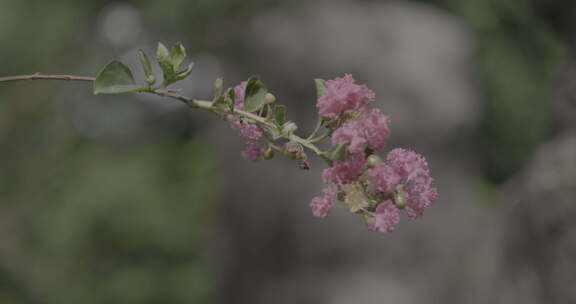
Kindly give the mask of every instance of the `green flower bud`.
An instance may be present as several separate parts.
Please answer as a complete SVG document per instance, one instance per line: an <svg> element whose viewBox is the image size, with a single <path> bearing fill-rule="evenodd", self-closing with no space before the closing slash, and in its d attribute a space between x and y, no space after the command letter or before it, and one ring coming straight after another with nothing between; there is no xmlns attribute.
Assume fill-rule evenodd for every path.
<svg viewBox="0 0 576 304"><path fill-rule="evenodd" d="M400 209L404 209L407 204L407 194L402 190L403 185L398 185L397 188L397 190L394 195L394 200L396 207Z"/></svg>
<svg viewBox="0 0 576 304"><path fill-rule="evenodd" d="M275 102L276 101L276 97L272 94L270 93L266 93L265 97L264 98L264 103L267 104L271 104Z"/></svg>
<svg viewBox="0 0 576 304"><path fill-rule="evenodd" d="M373 168L377 166L379 164L383 162L381 158L378 156L374 154L371 154L367 159L367 167L369 168Z"/></svg>

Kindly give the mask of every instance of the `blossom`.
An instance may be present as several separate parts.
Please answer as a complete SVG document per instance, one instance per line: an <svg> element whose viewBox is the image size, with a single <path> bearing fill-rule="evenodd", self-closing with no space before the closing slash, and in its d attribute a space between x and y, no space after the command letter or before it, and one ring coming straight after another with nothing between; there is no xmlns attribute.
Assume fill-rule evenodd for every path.
<svg viewBox="0 0 576 304"><path fill-rule="evenodd" d="M352 121L344 124L339 128L332 134L331 141L333 145L337 145L344 142L348 142L347 151L352 154L356 154L364 152L367 141L363 133L362 126L360 122L356 121Z"/></svg>
<svg viewBox="0 0 576 304"><path fill-rule="evenodd" d="M364 167L366 162L363 155L357 155L352 157L348 160L342 161L335 161L332 167L328 168L323 171L323 179L325 183L330 183L330 182L338 184L349 182L356 180L363 172Z"/></svg>
<svg viewBox="0 0 576 304"><path fill-rule="evenodd" d="M370 229L381 232L392 232L395 230L395 226L400 222L400 217L399 210L394 204L391 200L386 200L378 205L374 214L374 218L373 223L369 225Z"/></svg>
<svg viewBox="0 0 576 304"><path fill-rule="evenodd" d="M244 109L245 93L247 85L247 81L244 81L234 87L235 103L235 107L239 109Z"/></svg>
<svg viewBox="0 0 576 304"><path fill-rule="evenodd" d="M390 134L389 126L390 122L389 118L385 115L381 113L379 109L373 109L370 113L365 114L354 120L345 123L341 126L332 134L331 141L333 145L336 145L344 142L348 142L348 146L347 151L352 154L364 153L366 146L375 151L381 150L385 146L385 141L389 138Z"/></svg>
<svg viewBox="0 0 576 304"><path fill-rule="evenodd" d="M433 179L429 176L423 175L415 178L409 183L404 187L407 193L408 197L408 202L405 208L407 216L411 219L416 219L422 216L425 208L431 205L437 198L437 189L431 186Z"/></svg>
<svg viewBox="0 0 576 304"><path fill-rule="evenodd" d="M362 122L362 132L364 135L367 142L369 148L375 151L381 150L384 146L386 141L390 136L390 128L389 130L390 121L389 117L381 113L381 112L378 108L374 108L370 113L365 116Z"/></svg>
<svg viewBox="0 0 576 304"><path fill-rule="evenodd" d="M329 213L333 205L337 195L337 189L334 185L330 185L323 189L323 196L314 197L310 202L310 206L312 210L313 215L319 217L326 217Z"/></svg>
<svg viewBox="0 0 576 304"><path fill-rule="evenodd" d="M259 147L255 144L253 143L249 143L246 148L242 153L243 157L247 160L252 162L256 162L260 160L265 150L264 148Z"/></svg>
<svg viewBox="0 0 576 304"><path fill-rule="evenodd" d="M404 182L411 180L417 176L422 175L429 175L429 170L428 165L424 157L410 150L400 148L396 148L389 152L387 158L387 162L402 178Z"/></svg>
<svg viewBox="0 0 576 304"><path fill-rule="evenodd" d="M318 99L317 104L320 115L333 119L338 119L345 111L358 111L363 112L366 108L368 101L374 100L375 96L374 92L364 85L355 84L353 77L349 74L345 74L344 77L326 81L326 90L324 95Z"/></svg>
<svg viewBox="0 0 576 304"><path fill-rule="evenodd" d="M401 177L394 169L394 168L385 163L381 163L372 169L368 170L367 175L367 179L369 183L377 190L385 194L391 194L395 190L397 186L401 181Z"/></svg>
<svg viewBox="0 0 576 304"><path fill-rule="evenodd" d="M407 216L411 219L419 218L423 213L425 208L431 205L438 198L437 190L432 185L433 180L430 176L428 165L424 157L412 151L398 148L389 152L386 162L379 164L368 172L367 180L376 190L386 195L392 195L396 191L401 195L407 199L405 209Z"/></svg>

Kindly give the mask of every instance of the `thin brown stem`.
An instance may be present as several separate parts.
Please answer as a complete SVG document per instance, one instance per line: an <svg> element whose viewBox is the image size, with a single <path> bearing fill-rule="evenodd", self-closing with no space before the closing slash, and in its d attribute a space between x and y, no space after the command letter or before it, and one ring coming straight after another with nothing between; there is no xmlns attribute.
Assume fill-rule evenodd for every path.
<svg viewBox="0 0 576 304"><path fill-rule="evenodd" d="M92 82L96 79L93 77L84 76L64 75L48 75L37 73L33 74L4 77L0 77L0 82L9 82L29 80L55 80L76 81L81 81Z"/></svg>

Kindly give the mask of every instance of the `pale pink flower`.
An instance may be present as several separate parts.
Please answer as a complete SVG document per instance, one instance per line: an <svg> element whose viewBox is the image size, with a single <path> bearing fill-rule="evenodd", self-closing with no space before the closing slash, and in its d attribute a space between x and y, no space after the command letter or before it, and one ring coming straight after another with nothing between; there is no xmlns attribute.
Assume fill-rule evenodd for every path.
<svg viewBox="0 0 576 304"><path fill-rule="evenodd" d="M432 187L433 180L430 176L428 165L424 157L412 151L403 149L394 149L388 154L387 161L378 165L374 168L369 170L367 178L368 182L377 190L387 195L394 194L396 190L405 192L407 203L404 210L410 219L416 219L423 215L424 209L431 205L436 200L438 195L436 188Z"/></svg>
<svg viewBox="0 0 576 304"><path fill-rule="evenodd" d="M381 150L385 146L385 142L390 136L390 128L389 130L390 121L389 117L381 113L379 109L375 108L368 114L366 114L362 121L362 131L364 135L367 142L369 148L375 151Z"/></svg>
<svg viewBox="0 0 576 304"><path fill-rule="evenodd" d="M337 195L337 189L335 185L330 185L323 189L323 196L314 197L310 202L310 206L312 210L313 215L319 217L326 217L329 213L332 208Z"/></svg>
<svg viewBox="0 0 576 304"><path fill-rule="evenodd" d="M396 148L389 152L387 159L387 163L401 176L403 181L406 182L420 175L429 175L429 170L428 165L424 157L410 150L400 148Z"/></svg>
<svg viewBox="0 0 576 304"><path fill-rule="evenodd" d="M348 142L347 151L351 154L355 154L364 153L365 148L367 142L362 129L363 128L361 123L357 121L353 121L344 124L339 128L332 134L331 141L333 145L337 145L344 142Z"/></svg>
<svg viewBox="0 0 576 304"><path fill-rule="evenodd" d="M374 109L369 113L362 115L359 119L347 122L334 131L331 138L332 144L335 145L345 142L349 143L347 150L349 153L354 154L364 153L367 146L374 151L380 150L384 147L386 139L388 139L390 135L389 125L390 121L388 117L381 113L379 109Z"/></svg>
<svg viewBox="0 0 576 304"><path fill-rule="evenodd" d="M405 209L407 216L411 219L416 219L420 217L423 213L425 208L426 208L436 201L438 195L436 188L432 187L432 183L433 179L427 175L422 175L416 177L411 181L404 186L404 190L405 190L408 196L408 201Z"/></svg>
<svg viewBox="0 0 576 304"><path fill-rule="evenodd" d="M262 137L263 135L263 130L258 126L253 124L247 123L241 123L237 125L237 126L240 136L247 142L251 142L256 141Z"/></svg>
<svg viewBox="0 0 576 304"><path fill-rule="evenodd" d="M394 204L391 200L386 200L378 205L374 214L374 219L373 223L369 227L370 229L381 232L392 232L395 230L395 226L399 224L400 218L399 210Z"/></svg>
<svg viewBox="0 0 576 304"><path fill-rule="evenodd" d="M338 184L349 182L356 180L362 173L366 162L363 155L356 155L345 161L334 161L333 167L325 169L323 172L323 179L326 184L330 182Z"/></svg>
<svg viewBox="0 0 576 304"><path fill-rule="evenodd" d="M363 85L355 84L353 77L349 74L345 74L344 77L326 81L326 90L324 95L318 99L317 106L321 115L332 119L338 119L345 111L365 111L368 101L374 100L375 96L374 92Z"/></svg>
<svg viewBox="0 0 576 304"><path fill-rule="evenodd" d="M235 107L239 109L244 109L245 93L245 92L247 85L247 81L243 81L234 88L235 100Z"/></svg>
<svg viewBox="0 0 576 304"><path fill-rule="evenodd" d="M242 153L243 157L247 160L252 162L256 162L260 160L265 150L264 148L259 147L255 144L253 143L249 143L246 147L246 148Z"/></svg>
<svg viewBox="0 0 576 304"><path fill-rule="evenodd" d="M396 189L397 185L399 185L401 181L401 177L392 167L385 163L380 163L375 167L369 170L368 169L367 177L368 183L372 185L375 189L385 194L392 194Z"/></svg>

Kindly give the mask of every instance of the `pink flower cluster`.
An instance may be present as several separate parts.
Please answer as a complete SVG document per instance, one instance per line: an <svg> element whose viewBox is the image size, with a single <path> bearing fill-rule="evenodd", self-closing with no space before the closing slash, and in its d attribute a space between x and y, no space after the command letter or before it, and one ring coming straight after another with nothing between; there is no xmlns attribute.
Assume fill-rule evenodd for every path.
<svg viewBox="0 0 576 304"><path fill-rule="evenodd" d="M232 115L228 115L227 119L231 122L231 127L237 130L240 136L246 143L246 148L242 153L243 157L248 160L254 162L258 161L261 159L265 149L259 146L257 142L264 135L264 131L258 126L238 119ZM246 91L247 82L243 81L234 88L235 96L235 108L242 110L244 109L245 89Z"/></svg>
<svg viewBox="0 0 576 304"><path fill-rule="evenodd" d="M368 101L374 100L375 96L374 92L366 87L365 85L356 85L353 78L350 74L345 74L344 77L326 81L326 91L324 95L319 98L317 105L320 115L333 119L337 119L342 116L345 112L363 111L366 107Z"/></svg>
<svg viewBox="0 0 576 304"><path fill-rule="evenodd" d="M390 231L398 222L395 217L390 217L391 212L398 213L402 207L405 211L409 219L416 219L423 215L424 209L431 205L437 199L437 191L432 185L433 180L430 176L428 165L424 157L412 151L404 149L398 148L389 152L386 161L367 171L367 179L368 183L380 196L393 198L394 204L383 209L377 208L375 215L375 220L371 228L378 231Z"/></svg>
<svg viewBox="0 0 576 304"><path fill-rule="evenodd" d="M437 191L432 186L432 181L426 160L414 152L402 149L394 149L388 155L386 161L378 164L369 164L367 160L374 153L383 149L390 134L390 119L377 108L369 109L368 102L374 99L374 93L364 85L356 85L351 75L347 74L344 77L326 81L326 90L324 95L318 99L317 105L320 114L330 120L330 125L337 126L332 128L331 142L334 147L345 142L347 155L344 160L334 161L331 167L324 170L323 179L327 186L323 192L323 196L313 198L310 205L315 216L325 217L333 206L338 194L347 197L348 203L354 206L353 212L363 214L371 230L383 232L392 232L400 220L400 210L404 209L411 220L422 216L424 209L436 201ZM353 193L346 189L363 189L363 194ZM350 188L347 184L356 185Z"/></svg>

